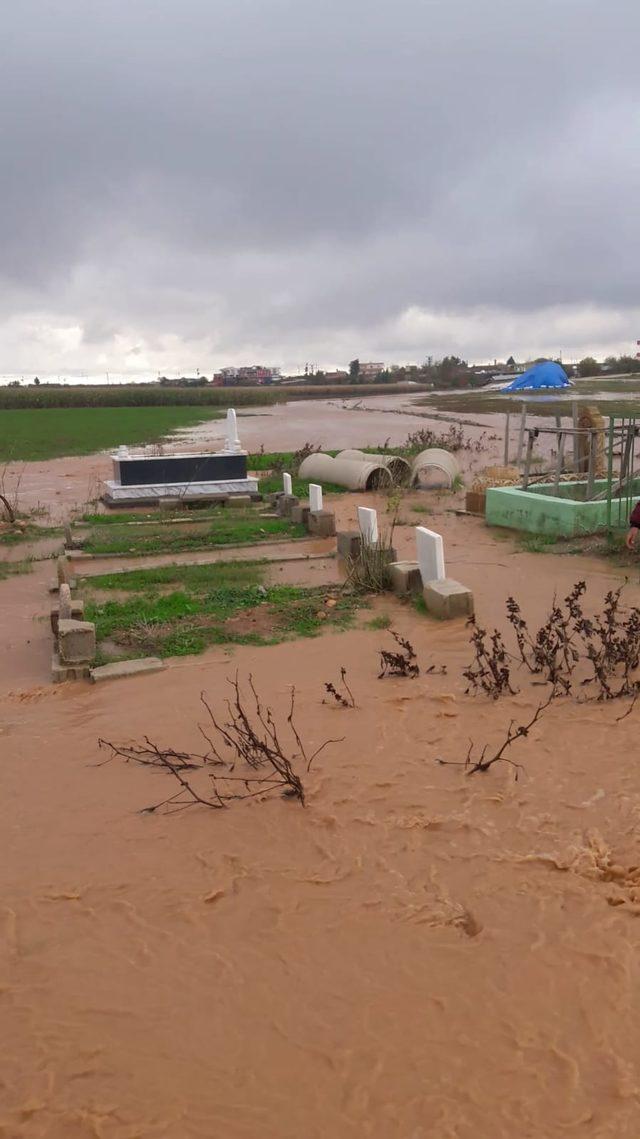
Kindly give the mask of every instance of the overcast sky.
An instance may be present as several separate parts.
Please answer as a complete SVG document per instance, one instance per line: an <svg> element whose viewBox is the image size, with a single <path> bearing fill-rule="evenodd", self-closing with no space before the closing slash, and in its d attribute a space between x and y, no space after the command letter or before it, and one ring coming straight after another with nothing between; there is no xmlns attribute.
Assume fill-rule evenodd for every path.
<svg viewBox="0 0 640 1139"><path fill-rule="evenodd" d="M0 44L0 275L0 372L133 370L207 372L223 364L261 361L286 367L344 365L352 356L401 363L454 352L473 360L563 352L563 358L632 350L640 334L640 67L640 2L634 0L72 0L18 0L4 7Z"/></svg>

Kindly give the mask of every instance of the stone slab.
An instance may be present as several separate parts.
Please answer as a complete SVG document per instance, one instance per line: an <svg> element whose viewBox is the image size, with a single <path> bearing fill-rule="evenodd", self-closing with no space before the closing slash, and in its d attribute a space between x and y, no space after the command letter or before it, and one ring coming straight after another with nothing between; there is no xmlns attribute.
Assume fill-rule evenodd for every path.
<svg viewBox="0 0 640 1139"><path fill-rule="evenodd" d="M114 480L105 480L103 499L108 506L118 506L122 504L134 505L157 506L159 499L178 499L184 502L195 501L215 501L238 494L259 495L258 479L247 477L227 480L207 481L197 481L178 483L156 483L129 485L123 485Z"/></svg>
<svg viewBox="0 0 640 1139"><path fill-rule="evenodd" d="M106 665L97 667L90 670L90 678L93 684L109 680L125 678L158 672L166 668L166 663L159 658L149 657L110 663Z"/></svg>
<svg viewBox="0 0 640 1139"><path fill-rule="evenodd" d="M459 617L468 617L474 614L474 601L472 591L453 579L446 578L440 581L432 581L426 584L423 591L423 595L427 611L434 616L443 620Z"/></svg>
<svg viewBox="0 0 640 1139"><path fill-rule="evenodd" d="M285 472L282 477L283 477L283 492L285 497L289 498L293 497L292 479L290 474Z"/></svg>
<svg viewBox="0 0 640 1139"><path fill-rule="evenodd" d="M416 530L417 559L420 569L423 585L435 581L440 581L446 578L443 541L441 535L425 527L419 526Z"/></svg>
<svg viewBox="0 0 640 1139"><path fill-rule="evenodd" d="M355 561L360 555L362 544L362 537L359 531L342 531L337 533L337 554L340 559Z"/></svg>
<svg viewBox="0 0 640 1139"><path fill-rule="evenodd" d="M59 619L58 626L58 651L62 665L76 665L90 662L94 659L96 651L96 636L94 623L69 619Z"/></svg>
<svg viewBox="0 0 640 1139"><path fill-rule="evenodd" d="M317 537L330 537L336 535L335 522L335 516L333 512L323 510L315 512L310 511L308 519L308 525L309 533Z"/></svg>
<svg viewBox="0 0 640 1139"><path fill-rule="evenodd" d="M392 588L394 592L400 596L419 593L423 587L419 566L417 562L401 561L397 562L392 562L389 567Z"/></svg>

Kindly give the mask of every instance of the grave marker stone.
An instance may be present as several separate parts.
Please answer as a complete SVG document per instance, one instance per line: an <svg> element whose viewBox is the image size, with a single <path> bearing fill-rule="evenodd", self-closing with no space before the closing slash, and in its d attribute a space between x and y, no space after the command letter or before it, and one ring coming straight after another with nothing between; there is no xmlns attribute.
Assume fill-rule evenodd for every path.
<svg viewBox="0 0 640 1139"><path fill-rule="evenodd" d="M240 451L241 447L237 427L237 419L235 409L230 408L227 410L226 423L226 439L224 451L228 453L236 453Z"/></svg>
<svg viewBox="0 0 640 1139"><path fill-rule="evenodd" d="M313 484L309 483L309 495L310 511L314 513L319 512L323 510L323 495L322 486L318 484Z"/></svg>
<svg viewBox="0 0 640 1139"><path fill-rule="evenodd" d="M416 527L417 558L423 585L435 581L442 581L446 578L444 555L443 539L439 534L424 527Z"/></svg>
<svg viewBox="0 0 640 1139"><path fill-rule="evenodd" d="M379 539L377 517L377 513L375 509L363 507L357 507L358 523L364 545L375 545Z"/></svg>
<svg viewBox="0 0 640 1139"><path fill-rule="evenodd" d="M286 473L283 473L283 485L284 495L287 497L292 497L293 492L292 489L292 480L290 474Z"/></svg>

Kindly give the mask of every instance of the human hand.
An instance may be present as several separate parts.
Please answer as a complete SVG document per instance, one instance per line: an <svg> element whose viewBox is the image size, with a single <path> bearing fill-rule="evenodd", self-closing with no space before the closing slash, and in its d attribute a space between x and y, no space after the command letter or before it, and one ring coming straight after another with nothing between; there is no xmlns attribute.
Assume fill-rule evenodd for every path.
<svg viewBox="0 0 640 1139"><path fill-rule="evenodd" d="M633 550L635 546L637 531L637 527L631 527L628 532L626 536L625 542L626 546L629 550Z"/></svg>

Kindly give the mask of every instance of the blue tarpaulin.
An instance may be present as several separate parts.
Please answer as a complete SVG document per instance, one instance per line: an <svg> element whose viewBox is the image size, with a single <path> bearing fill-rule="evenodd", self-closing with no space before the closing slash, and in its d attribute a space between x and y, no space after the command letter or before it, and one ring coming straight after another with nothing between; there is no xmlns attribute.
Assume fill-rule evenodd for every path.
<svg viewBox="0 0 640 1139"><path fill-rule="evenodd" d="M512 392L528 390L535 390L565 388L571 385L566 373L559 363L551 361L546 361L535 365L505 388L503 392Z"/></svg>

